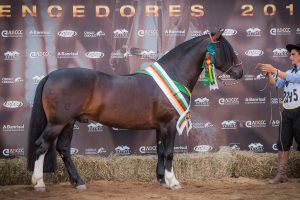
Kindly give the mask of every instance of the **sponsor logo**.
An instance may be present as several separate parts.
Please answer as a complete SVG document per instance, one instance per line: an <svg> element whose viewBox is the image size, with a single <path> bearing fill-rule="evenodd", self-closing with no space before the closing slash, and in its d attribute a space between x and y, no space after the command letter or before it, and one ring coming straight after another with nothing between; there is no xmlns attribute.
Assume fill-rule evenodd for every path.
<svg viewBox="0 0 300 200"><path fill-rule="evenodd" d="M67 38L75 37L77 34L77 32L72 30L63 30L58 32L58 36L62 37Z"/></svg>
<svg viewBox="0 0 300 200"><path fill-rule="evenodd" d="M30 58L35 58L46 57L51 56L51 53L46 51L42 51L44 52L30 52L29 55Z"/></svg>
<svg viewBox="0 0 300 200"><path fill-rule="evenodd" d="M259 74L256 76L256 80L260 80L265 79L265 76L263 74Z"/></svg>
<svg viewBox="0 0 300 200"><path fill-rule="evenodd" d="M265 128L267 125L266 120L252 120L254 121L249 120L245 122L245 127L250 128Z"/></svg>
<svg viewBox="0 0 300 200"><path fill-rule="evenodd" d="M57 58L73 58L78 56L80 54L77 52L58 52L57 54Z"/></svg>
<svg viewBox="0 0 300 200"><path fill-rule="evenodd" d="M198 30L192 30L191 32L191 36L194 37L202 36L203 35L202 31Z"/></svg>
<svg viewBox="0 0 300 200"><path fill-rule="evenodd" d="M270 34L275 36L278 35L290 35L291 33L291 28L285 27L283 28L271 28L270 30Z"/></svg>
<svg viewBox="0 0 300 200"><path fill-rule="evenodd" d="M237 129L237 122L234 120L226 120L222 122L221 123L222 128L220 129Z"/></svg>
<svg viewBox="0 0 300 200"><path fill-rule="evenodd" d="M236 79L231 78L229 74L223 74L218 77L223 81L232 81Z"/></svg>
<svg viewBox="0 0 300 200"><path fill-rule="evenodd" d="M1 32L1 36L6 38L7 37L23 37L23 30L2 30Z"/></svg>
<svg viewBox="0 0 300 200"><path fill-rule="evenodd" d="M240 150L240 143L230 143L229 146L230 148L236 150Z"/></svg>
<svg viewBox="0 0 300 200"><path fill-rule="evenodd" d="M265 104L266 102L266 97L254 97L256 98L251 97L247 97L246 99L245 97L245 104Z"/></svg>
<svg viewBox="0 0 300 200"><path fill-rule="evenodd" d="M98 148L100 149L93 148L89 148L85 149L85 155L97 155L106 153L108 151L103 147Z"/></svg>
<svg viewBox="0 0 300 200"><path fill-rule="evenodd" d="M282 98L271 98L271 104L277 104L282 103Z"/></svg>
<svg viewBox="0 0 300 200"><path fill-rule="evenodd" d="M42 31L34 30L30 30L29 33L32 37L39 37L52 36L52 33L49 31Z"/></svg>
<svg viewBox="0 0 300 200"><path fill-rule="evenodd" d="M211 122L193 122L192 124L193 128L198 129L205 129L210 128L214 126Z"/></svg>
<svg viewBox="0 0 300 200"><path fill-rule="evenodd" d="M97 151L98 154L102 154L107 152L107 151L104 147L100 147Z"/></svg>
<svg viewBox="0 0 300 200"><path fill-rule="evenodd" d="M257 36L261 36L261 31L262 33L261 29L257 28L250 28L246 30L247 35L245 36L250 37L255 36L253 37Z"/></svg>
<svg viewBox="0 0 300 200"><path fill-rule="evenodd" d="M12 109L16 108L19 108L23 106L23 102L19 101L5 101L3 104L4 107L9 108L14 108Z"/></svg>
<svg viewBox="0 0 300 200"><path fill-rule="evenodd" d="M277 144L273 144L272 147L273 150L278 151L278 148Z"/></svg>
<svg viewBox="0 0 300 200"><path fill-rule="evenodd" d="M127 130L129 129L125 129L113 127L111 128L115 131L122 131Z"/></svg>
<svg viewBox="0 0 300 200"><path fill-rule="evenodd" d="M73 129L74 130L79 130L81 128L76 124L74 124Z"/></svg>
<svg viewBox="0 0 300 200"><path fill-rule="evenodd" d="M263 74L258 74L257 76L249 74L246 74L244 77L245 80L248 81L262 80L266 78L265 77Z"/></svg>
<svg viewBox="0 0 300 200"><path fill-rule="evenodd" d="M35 85L36 85L46 76L42 75L44 76L39 76L35 75L37 76L32 77L33 83Z"/></svg>
<svg viewBox="0 0 300 200"><path fill-rule="evenodd" d="M245 53L245 55L252 57L256 57L261 56L265 53L261 50L255 49L251 49L253 50L247 50Z"/></svg>
<svg viewBox="0 0 300 200"><path fill-rule="evenodd" d="M199 145L194 147L194 151L199 152L207 152L212 150L214 148L212 146L208 145Z"/></svg>
<svg viewBox="0 0 300 200"><path fill-rule="evenodd" d="M156 154L157 152L157 146L141 146L139 149L140 153L143 154Z"/></svg>
<svg viewBox="0 0 300 200"><path fill-rule="evenodd" d="M21 77L13 78L9 78L3 77L2 79L2 83L5 84L12 84L19 83L24 81Z"/></svg>
<svg viewBox="0 0 300 200"><path fill-rule="evenodd" d="M154 59L154 60L158 57L157 53L151 50L144 50L141 52L142 58L143 59Z"/></svg>
<svg viewBox="0 0 300 200"><path fill-rule="evenodd" d="M175 146L174 149L174 153L187 153L188 151L188 150L187 146Z"/></svg>
<svg viewBox="0 0 300 200"><path fill-rule="evenodd" d="M224 36L232 36L237 34L237 30L233 29L225 29L223 33L221 34Z"/></svg>
<svg viewBox="0 0 300 200"><path fill-rule="evenodd" d="M129 34L128 30L124 29L117 29L113 31L114 37L115 38L128 38Z"/></svg>
<svg viewBox="0 0 300 200"><path fill-rule="evenodd" d="M18 60L20 56L20 53L16 51L8 51L4 53L5 59L6 60Z"/></svg>
<svg viewBox="0 0 300 200"><path fill-rule="evenodd" d="M88 148L86 149L85 150L85 155L97 155L98 153L97 149L93 148Z"/></svg>
<svg viewBox="0 0 300 200"><path fill-rule="evenodd" d="M152 29L148 30L147 29L143 30L138 30L138 36L141 37L145 37L158 36L158 30L156 29Z"/></svg>
<svg viewBox="0 0 300 200"><path fill-rule="evenodd" d="M186 34L186 30L175 30L167 29L169 30L165 30L165 36L185 36Z"/></svg>
<svg viewBox="0 0 300 200"><path fill-rule="evenodd" d="M220 105L238 105L239 103L239 99L238 97L234 97L232 98L220 98L218 102L219 102Z"/></svg>
<svg viewBox="0 0 300 200"><path fill-rule="evenodd" d="M131 154L131 151L129 147L125 145L125 146L122 145L115 148L115 150L116 154L121 155L127 155Z"/></svg>
<svg viewBox="0 0 300 200"><path fill-rule="evenodd" d="M280 120L272 120L271 123L272 127L279 127L280 123Z"/></svg>
<svg viewBox="0 0 300 200"><path fill-rule="evenodd" d="M277 48L273 50L273 57L288 57L289 56L289 52L284 48Z"/></svg>
<svg viewBox="0 0 300 200"><path fill-rule="evenodd" d="M113 52L111 52L111 56L110 54L111 58L124 58L124 53L122 53L120 49L118 50L117 50Z"/></svg>
<svg viewBox="0 0 300 200"><path fill-rule="evenodd" d="M97 122L98 123L91 123L87 125L88 128L88 132L99 132L103 131L103 125Z"/></svg>
<svg viewBox="0 0 300 200"><path fill-rule="evenodd" d="M251 151L258 152L263 152L264 148L262 144L260 143L252 143L249 145L248 146Z"/></svg>
<svg viewBox="0 0 300 200"><path fill-rule="evenodd" d="M70 148L70 153L71 155L75 155L79 153L79 150L76 148Z"/></svg>
<svg viewBox="0 0 300 200"><path fill-rule="evenodd" d="M192 30L191 32L191 36L194 37L202 36L203 35L208 34L211 32L208 30L203 31L197 30Z"/></svg>
<svg viewBox="0 0 300 200"><path fill-rule="evenodd" d="M24 124L20 125L3 125L3 129L2 127L3 132L24 132L25 128L24 129Z"/></svg>
<svg viewBox="0 0 300 200"><path fill-rule="evenodd" d="M95 32L97 31L84 31L84 37L91 38L99 37L104 36L105 36L105 32L104 32L100 30L101 31Z"/></svg>
<svg viewBox="0 0 300 200"><path fill-rule="evenodd" d="M95 51L89 51L91 52L86 52L85 55L87 58L95 59L99 58L103 58L105 54L103 52Z"/></svg>
<svg viewBox="0 0 300 200"><path fill-rule="evenodd" d="M198 98L197 98L194 100L195 104L195 106L209 106L210 105L209 100L207 97L200 97Z"/></svg>
<svg viewBox="0 0 300 200"><path fill-rule="evenodd" d="M18 155L22 156L26 155L24 153L24 148L9 148L11 149L6 148L5 150L4 148L2 152L3 156L16 156Z"/></svg>

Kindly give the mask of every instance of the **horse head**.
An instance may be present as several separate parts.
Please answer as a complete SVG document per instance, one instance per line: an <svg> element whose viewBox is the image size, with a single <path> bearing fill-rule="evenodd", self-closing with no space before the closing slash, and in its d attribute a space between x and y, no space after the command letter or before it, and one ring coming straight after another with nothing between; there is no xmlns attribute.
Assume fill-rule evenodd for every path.
<svg viewBox="0 0 300 200"><path fill-rule="evenodd" d="M241 78L243 74L242 63L237 57L237 56L229 42L221 35L224 31L224 29L221 29L221 30L211 36L210 34L211 43L215 46L215 63L214 63L216 68L224 73L229 74L232 78L236 79L240 79Z"/></svg>

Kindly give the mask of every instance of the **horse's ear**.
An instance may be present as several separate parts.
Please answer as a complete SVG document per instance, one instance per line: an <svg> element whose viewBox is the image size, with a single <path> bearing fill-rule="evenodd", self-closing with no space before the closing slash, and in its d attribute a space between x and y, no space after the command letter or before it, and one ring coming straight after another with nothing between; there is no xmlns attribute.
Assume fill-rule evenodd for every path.
<svg viewBox="0 0 300 200"><path fill-rule="evenodd" d="M212 40L215 42L219 40L220 36L221 36L225 29L220 29L219 31L212 36Z"/></svg>

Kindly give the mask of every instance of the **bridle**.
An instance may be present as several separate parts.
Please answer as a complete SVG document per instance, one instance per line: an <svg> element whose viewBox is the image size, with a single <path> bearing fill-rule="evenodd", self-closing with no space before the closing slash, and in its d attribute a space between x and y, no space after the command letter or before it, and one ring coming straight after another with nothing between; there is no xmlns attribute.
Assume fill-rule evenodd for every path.
<svg viewBox="0 0 300 200"><path fill-rule="evenodd" d="M238 80L234 81L236 82L228 83L223 80L222 80L221 76L228 73L231 69L235 67L240 66L242 65L242 61L239 62L239 63L231 65L226 71L220 73L217 77L217 79L221 81L221 83L225 86L231 86L235 85L239 83L239 82Z"/></svg>
<svg viewBox="0 0 300 200"><path fill-rule="evenodd" d="M239 82L237 79L235 82L231 83L226 83L226 82L222 80L221 76L228 73L232 68L242 65L242 61L240 61L240 62L236 64L232 64L226 71L222 72L218 75L216 76L218 80L220 80L223 85L226 86L231 86L235 85L239 83ZM221 42L217 40L214 40L210 33L209 32L208 36L209 35L210 42L215 44Z"/></svg>

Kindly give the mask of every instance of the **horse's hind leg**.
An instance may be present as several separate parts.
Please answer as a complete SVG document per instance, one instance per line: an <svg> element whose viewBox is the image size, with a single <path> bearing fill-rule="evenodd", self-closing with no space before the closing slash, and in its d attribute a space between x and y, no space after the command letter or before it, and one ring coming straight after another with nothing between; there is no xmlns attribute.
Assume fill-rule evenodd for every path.
<svg viewBox="0 0 300 200"><path fill-rule="evenodd" d="M167 128L168 132L167 133L164 141L164 145L165 149L164 148L165 166L165 181L167 186L174 190L176 189L180 189L181 188L180 184L176 178L174 173L173 170L172 162L173 162L174 145L175 137L177 132L176 125L176 121L178 121L174 119L168 124Z"/></svg>
<svg viewBox="0 0 300 200"><path fill-rule="evenodd" d="M56 146L57 150L59 153L63 161L68 172L71 184L79 190L85 190L86 186L84 182L79 175L73 162L71 158L70 149L71 141L72 139L74 122L71 122L65 126L61 134L59 135L58 140Z"/></svg>
<svg viewBox="0 0 300 200"><path fill-rule="evenodd" d="M156 132L157 148L158 162L157 160L156 175L157 179L160 184L163 185L165 184L164 173L165 169L164 162L165 158L164 157L164 151L163 138L166 133L167 132L161 129L157 129Z"/></svg>
<svg viewBox="0 0 300 200"><path fill-rule="evenodd" d="M54 125L48 124L42 134L39 138L35 143L36 147L36 156L37 160L35 161L33 174L32 177L32 183L34 187L35 190L41 192L45 191L45 184L43 178L44 159L47 152L49 148L57 137L61 131L63 127L62 125Z"/></svg>

